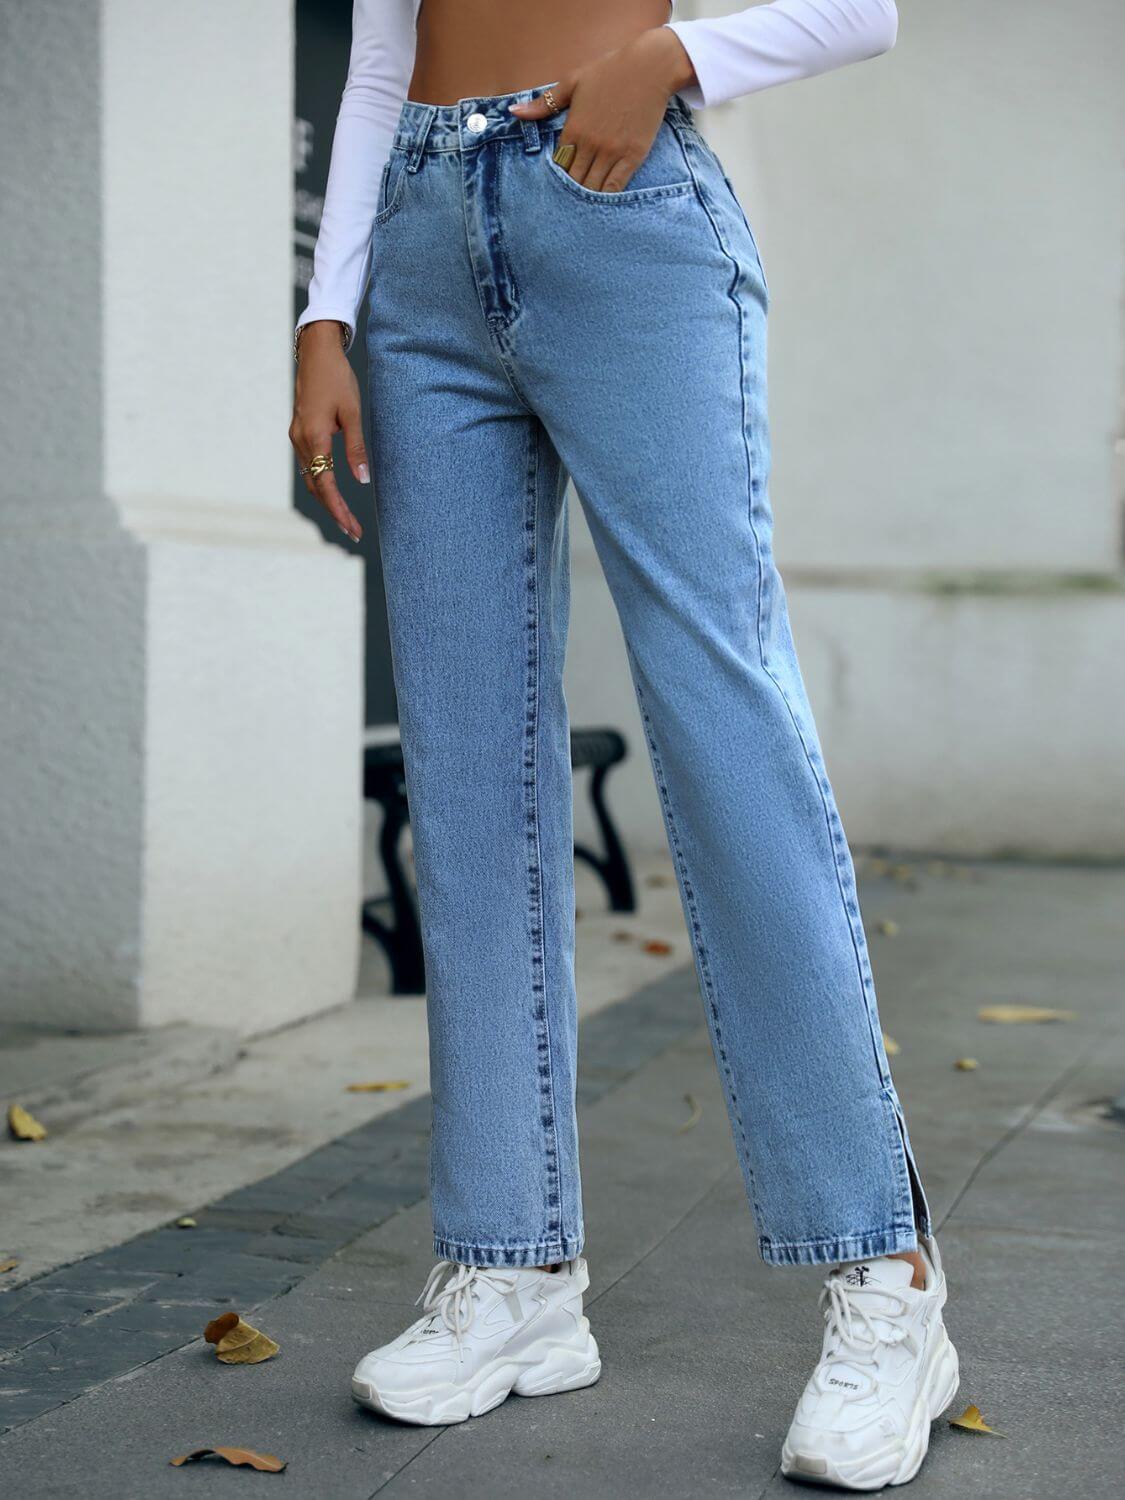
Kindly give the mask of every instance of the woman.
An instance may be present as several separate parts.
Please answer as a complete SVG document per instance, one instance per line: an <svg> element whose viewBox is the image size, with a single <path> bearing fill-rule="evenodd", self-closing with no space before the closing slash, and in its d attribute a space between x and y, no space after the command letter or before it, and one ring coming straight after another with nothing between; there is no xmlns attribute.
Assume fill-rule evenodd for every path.
<svg viewBox="0 0 1125 1500"><path fill-rule="evenodd" d="M356 385L345 356L370 274L369 355L373 474L424 933L433 1092L432 1195L436 1256L419 1321L358 1364L352 1390L359 1402L405 1421L440 1425L483 1413L506 1397L574 1390L599 1378L599 1353L581 1304L587 1286L574 1107L576 1048L570 759L562 674L568 607L564 486L573 477L620 614L738 1152L767 1262L827 1265L824 1347L782 1451L786 1474L861 1489L908 1481L923 1461L931 1422L955 1394L958 1362L940 1321L946 1287L882 1042L851 864L795 660L782 589L771 557L765 374L766 288L753 237L719 162L696 130L689 110L871 56L892 46L897 20L892 0L780 0L718 20L669 22L667 0L423 0L356 0L351 64L338 121L308 308L300 320L293 441L309 486L352 539L361 532L332 479L332 434L341 429L353 475L369 482Z"/></svg>

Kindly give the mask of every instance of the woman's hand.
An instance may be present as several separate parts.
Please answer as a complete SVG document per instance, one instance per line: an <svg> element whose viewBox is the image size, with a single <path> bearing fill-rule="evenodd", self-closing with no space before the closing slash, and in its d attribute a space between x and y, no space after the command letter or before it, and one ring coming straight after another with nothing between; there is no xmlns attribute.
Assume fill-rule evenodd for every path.
<svg viewBox="0 0 1125 1500"><path fill-rule="evenodd" d="M633 41L562 78L551 90L557 110L570 106L557 148L572 145L576 148L567 170L574 180L591 190L605 192L622 191L647 155L657 135L670 96L695 81L694 68L676 34L665 26L647 30ZM555 112L543 95L528 103L510 106L510 112L522 119L545 119Z"/></svg>
<svg viewBox="0 0 1125 1500"><path fill-rule="evenodd" d="M308 323L301 332L293 418L288 433L303 470L315 454L332 454L333 433L343 431L348 465L357 481L366 485L370 480L362 427L358 384L342 345L340 323L328 320ZM316 477L304 475L307 490L316 497L350 539L358 543L363 531L343 499L331 470Z"/></svg>

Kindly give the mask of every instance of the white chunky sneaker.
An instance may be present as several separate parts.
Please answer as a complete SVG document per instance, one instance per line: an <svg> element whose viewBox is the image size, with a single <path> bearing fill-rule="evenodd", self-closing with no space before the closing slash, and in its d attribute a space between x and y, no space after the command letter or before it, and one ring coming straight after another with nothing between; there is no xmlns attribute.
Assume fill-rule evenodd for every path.
<svg viewBox="0 0 1125 1500"><path fill-rule="evenodd" d="M364 1356L351 1379L355 1401L396 1420L423 1425L446 1425L479 1416L500 1404L513 1391L524 1396L554 1394L590 1385L599 1378L601 1366L598 1348L583 1312L582 1295L590 1283L585 1260L578 1258L549 1273L533 1269L470 1267L442 1260L435 1266L418 1301L424 1306L424 1315L392 1342Z"/></svg>
<svg viewBox="0 0 1125 1500"><path fill-rule="evenodd" d="M821 1358L802 1395L782 1451L782 1473L791 1479L861 1491L907 1483L919 1470L928 1448L931 1424L951 1403L959 1385L958 1359L941 1320L947 1288L935 1242L922 1238L920 1248L928 1263L925 1289L912 1289L912 1265L900 1259L881 1258L842 1265L828 1276L821 1299L826 1325Z"/></svg>

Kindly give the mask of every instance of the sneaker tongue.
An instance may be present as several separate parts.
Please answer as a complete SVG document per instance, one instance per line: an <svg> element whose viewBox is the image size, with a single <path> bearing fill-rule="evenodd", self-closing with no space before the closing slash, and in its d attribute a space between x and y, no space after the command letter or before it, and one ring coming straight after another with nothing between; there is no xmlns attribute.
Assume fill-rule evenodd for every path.
<svg viewBox="0 0 1125 1500"><path fill-rule="evenodd" d="M913 1277L913 1268L909 1262L888 1258L850 1262L842 1265L837 1273L848 1292L866 1294L857 1298L856 1305L871 1322L876 1333L883 1337L892 1337L895 1317L903 1305L897 1300L906 1292ZM843 1329L838 1329L840 1339L832 1341L832 1356L830 1364L823 1367L822 1389L834 1389L840 1394L852 1393L867 1394L871 1389L872 1373L862 1357L855 1364L848 1356L852 1352L843 1340ZM858 1331L861 1356L871 1333L861 1327Z"/></svg>
<svg viewBox="0 0 1125 1500"><path fill-rule="evenodd" d="M894 1258L881 1258L848 1263L841 1267L840 1273L845 1286L852 1290L871 1287L899 1292L911 1284L914 1272L913 1266L905 1260Z"/></svg>

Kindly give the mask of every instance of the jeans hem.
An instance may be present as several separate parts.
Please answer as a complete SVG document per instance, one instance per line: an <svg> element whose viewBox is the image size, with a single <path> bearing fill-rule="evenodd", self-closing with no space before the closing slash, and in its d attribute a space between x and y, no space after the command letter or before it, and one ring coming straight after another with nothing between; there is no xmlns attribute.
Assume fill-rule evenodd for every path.
<svg viewBox="0 0 1125 1500"><path fill-rule="evenodd" d="M763 1236L758 1239L759 1254L766 1263L777 1265L833 1265L855 1260L875 1258L918 1249L918 1231L913 1227L881 1230L842 1238L800 1241L776 1242Z"/></svg>
<svg viewBox="0 0 1125 1500"><path fill-rule="evenodd" d="M583 1236L579 1234L557 1239L528 1243L506 1244L487 1244L463 1242L439 1236L434 1237L434 1251L437 1258L465 1265L487 1267L528 1267L557 1264L577 1258L583 1247Z"/></svg>

